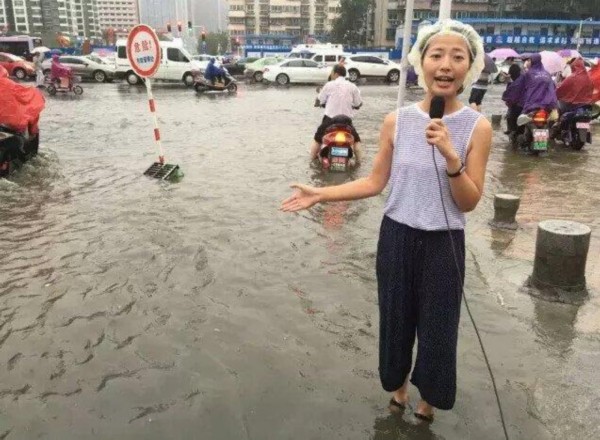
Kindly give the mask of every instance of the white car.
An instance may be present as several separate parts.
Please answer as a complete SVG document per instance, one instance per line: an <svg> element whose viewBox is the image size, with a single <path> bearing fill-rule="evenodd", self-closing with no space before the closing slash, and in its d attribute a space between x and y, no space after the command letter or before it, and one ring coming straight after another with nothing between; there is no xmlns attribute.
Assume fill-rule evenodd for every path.
<svg viewBox="0 0 600 440"><path fill-rule="evenodd" d="M103 82L112 81L115 77L115 70L114 65L107 64L98 58L91 55L87 56L77 56L65 55L59 57L59 62L65 66L70 68L73 74L80 76L83 79L91 79L97 82ZM42 64L43 71L45 76L50 76L52 59L46 59Z"/></svg>
<svg viewBox="0 0 600 440"><path fill-rule="evenodd" d="M351 55L345 59L345 64L348 74L348 79L353 82L355 82L361 77L380 78L384 78L393 83L398 82L400 75L400 65L391 61L372 55Z"/></svg>
<svg viewBox="0 0 600 440"><path fill-rule="evenodd" d="M322 83L326 82L331 72L331 68L308 59L291 59L265 68L263 74L263 81L276 82L281 85L285 85L289 83Z"/></svg>

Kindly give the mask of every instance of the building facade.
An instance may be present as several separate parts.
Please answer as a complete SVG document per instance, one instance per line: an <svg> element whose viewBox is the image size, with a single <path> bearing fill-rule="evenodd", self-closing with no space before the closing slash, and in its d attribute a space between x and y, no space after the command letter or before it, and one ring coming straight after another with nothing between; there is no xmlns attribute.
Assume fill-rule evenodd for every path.
<svg viewBox="0 0 600 440"><path fill-rule="evenodd" d="M112 40L120 38L126 38L129 30L139 23L139 14L136 0L96 0L98 13L98 20L100 29L105 39L111 39L106 37L112 36Z"/></svg>
<svg viewBox="0 0 600 440"><path fill-rule="evenodd" d="M395 41L396 29L404 23L406 0L375 0L367 23L367 45L374 47L394 47ZM501 16L510 11L520 0L462 0L452 2L452 17L459 20L471 18L485 18ZM439 0L414 0L414 6L413 19L415 23L431 18L437 18L439 11Z"/></svg>
<svg viewBox="0 0 600 440"><path fill-rule="evenodd" d="M245 44L245 40L257 35L269 35L275 37L286 37L298 40L310 35L318 37L329 33L334 19L338 16L340 9L339 0L228 0L228 30L231 37L237 39L241 44Z"/></svg>
<svg viewBox="0 0 600 440"><path fill-rule="evenodd" d="M56 45L56 36L65 35L71 38L95 39L100 38L100 28L98 18L98 12L96 0L0 0L0 29L4 32L10 32L35 36L41 36L45 45L51 46Z"/></svg>

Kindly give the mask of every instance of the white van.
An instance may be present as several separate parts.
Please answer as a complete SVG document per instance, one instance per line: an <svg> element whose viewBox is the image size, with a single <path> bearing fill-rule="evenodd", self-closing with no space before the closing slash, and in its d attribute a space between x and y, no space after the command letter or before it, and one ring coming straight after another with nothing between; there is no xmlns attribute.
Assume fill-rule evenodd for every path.
<svg viewBox="0 0 600 440"><path fill-rule="evenodd" d="M352 55L348 53L344 53L343 46L344 45L327 43L325 44L301 44L293 47L292 51L288 55L289 58L298 58L309 59L321 64L328 66L333 66L339 63L340 59Z"/></svg>
<svg viewBox="0 0 600 440"><path fill-rule="evenodd" d="M191 55L183 46L180 42L160 41L161 53L161 64L156 74L151 78L164 81L182 81L187 86L192 86L194 82L192 71L197 70L199 71L203 69L202 63L193 60ZM119 40L116 45L117 49L115 60L116 67L115 78L120 79L125 78L129 84L134 85L142 81L135 73L132 68L127 57L126 48L126 40Z"/></svg>

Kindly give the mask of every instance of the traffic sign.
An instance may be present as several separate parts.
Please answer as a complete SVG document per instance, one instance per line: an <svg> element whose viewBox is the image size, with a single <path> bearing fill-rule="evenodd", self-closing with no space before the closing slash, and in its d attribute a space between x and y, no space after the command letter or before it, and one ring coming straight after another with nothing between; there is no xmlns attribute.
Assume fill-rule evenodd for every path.
<svg viewBox="0 0 600 440"><path fill-rule="evenodd" d="M144 78L148 78L153 76L159 68L161 60L161 51L158 38L153 29L146 25L141 24L134 27L129 34L127 41L127 55L130 63L135 73Z"/></svg>

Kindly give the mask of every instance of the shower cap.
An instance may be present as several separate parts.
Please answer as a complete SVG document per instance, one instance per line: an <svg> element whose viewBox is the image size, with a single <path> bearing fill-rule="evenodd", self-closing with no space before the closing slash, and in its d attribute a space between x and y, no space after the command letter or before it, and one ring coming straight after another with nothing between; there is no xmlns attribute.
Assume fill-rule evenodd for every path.
<svg viewBox="0 0 600 440"><path fill-rule="evenodd" d="M413 65L418 76L419 85L427 91L422 68L422 58L432 38L439 35L453 35L461 37L466 42L470 52L472 61L471 66L465 78L463 86L468 86L478 78L484 67L484 51L483 42L480 36L471 26L455 20L449 19L443 19L431 25L422 27L418 32L417 39L408 55L408 62Z"/></svg>

